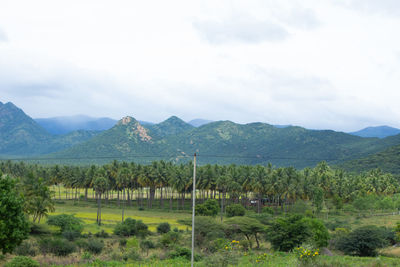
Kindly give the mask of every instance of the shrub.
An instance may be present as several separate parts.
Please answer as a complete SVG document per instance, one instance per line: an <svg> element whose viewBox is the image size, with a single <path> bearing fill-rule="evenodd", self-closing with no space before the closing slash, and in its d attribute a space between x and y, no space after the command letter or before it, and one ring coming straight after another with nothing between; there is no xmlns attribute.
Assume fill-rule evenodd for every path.
<svg viewBox="0 0 400 267"><path fill-rule="evenodd" d="M230 242L227 239L223 238L216 238L218 239L213 239L210 243L210 244L208 248L209 252L214 253L218 251L220 251L224 249L224 247Z"/></svg>
<svg viewBox="0 0 400 267"><path fill-rule="evenodd" d="M242 205L238 204L233 204L226 207L226 212L228 217L240 216L244 216L246 211L244 207Z"/></svg>
<svg viewBox="0 0 400 267"><path fill-rule="evenodd" d="M94 254L100 254L102 250L104 247L104 242L101 241L97 239L89 239L87 243L86 250L87 251Z"/></svg>
<svg viewBox="0 0 400 267"><path fill-rule="evenodd" d="M157 227L157 232L161 234L168 233L171 229L171 227L169 223L167 222L163 222L165 223L160 223Z"/></svg>
<svg viewBox="0 0 400 267"><path fill-rule="evenodd" d="M6 267L39 267L39 263L28 257L22 256L16 256L9 262L4 265Z"/></svg>
<svg viewBox="0 0 400 267"><path fill-rule="evenodd" d="M168 257L174 259L172 258L182 257L188 259L186 260L191 260L191 250L185 247L181 247L177 246L178 247L175 247L174 251L170 252Z"/></svg>
<svg viewBox="0 0 400 267"><path fill-rule="evenodd" d="M123 254L123 258L126 262L128 260L139 261L141 258L137 251L138 250L133 249L129 249L126 253Z"/></svg>
<svg viewBox="0 0 400 267"><path fill-rule="evenodd" d="M72 253L76 250L76 248L75 244L64 239L43 239L39 242L40 250L43 254L49 253L53 254L57 256L66 256Z"/></svg>
<svg viewBox="0 0 400 267"><path fill-rule="evenodd" d="M203 246L205 241L206 241L206 237L208 233L216 231L223 231L224 229L224 225L218 222L212 218L200 216L195 218L195 241L197 246ZM181 223L185 225L190 226L192 225L192 220L190 219L186 219L184 220L179 220L179 223Z"/></svg>
<svg viewBox="0 0 400 267"><path fill-rule="evenodd" d="M171 247L169 246L173 245L177 244L180 238L180 234L176 232L171 231L165 234L161 237L160 242L163 247Z"/></svg>
<svg viewBox="0 0 400 267"><path fill-rule="evenodd" d="M120 239L119 242L119 246L121 247L125 247L127 244L127 239Z"/></svg>
<svg viewBox="0 0 400 267"><path fill-rule="evenodd" d="M207 216L215 216L218 214L219 206L217 200L213 199L208 199L202 204L200 204L196 205L196 210L195 208L196 215Z"/></svg>
<svg viewBox="0 0 400 267"><path fill-rule="evenodd" d="M108 238L109 236L109 234L103 230L102 230L99 232L95 233L95 237L100 238Z"/></svg>
<svg viewBox="0 0 400 267"><path fill-rule="evenodd" d="M140 220L137 221L133 219L129 218L126 218L123 223L118 223L114 230L114 234L118 235L119 236L135 236L135 235L143 238L150 234L149 233L148 226L145 224Z"/></svg>
<svg viewBox="0 0 400 267"><path fill-rule="evenodd" d="M366 256L373 256L377 255L377 249L382 248L389 244L385 237L383 231L379 228L375 226L363 226L353 231L349 234L340 238L336 244L337 249L338 249L349 255Z"/></svg>
<svg viewBox="0 0 400 267"><path fill-rule="evenodd" d="M73 241L79 237L80 237L80 233L76 231L72 230L67 230L62 232L62 236L66 239L70 241Z"/></svg>
<svg viewBox="0 0 400 267"><path fill-rule="evenodd" d="M268 234L268 238L272 245L273 249L281 251L290 251L299 246L313 235L307 223L303 219L304 217L300 215L292 215L285 218L278 218L274 221L269 229Z"/></svg>
<svg viewBox="0 0 400 267"><path fill-rule="evenodd" d="M219 267L236 266L238 265L239 257L236 253L232 253L225 251L221 252L212 254L205 258L204 262L205 266L210 267L218 266Z"/></svg>
<svg viewBox="0 0 400 267"><path fill-rule="evenodd" d="M274 213L275 213L273 208L266 206L264 207L263 207L261 212L264 213L265 213L269 214L274 215Z"/></svg>
<svg viewBox="0 0 400 267"><path fill-rule="evenodd" d="M38 250L34 243L31 241L25 240L17 247L16 247L15 251L14 251L16 255L23 256L32 256L32 257L37 255Z"/></svg>
<svg viewBox="0 0 400 267"><path fill-rule="evenodd" d="M61 231L61 232L68 231L75 231L79 233L81 233L83 229L83 221L78 218L77 218L73 215L63 214L59 214L61 215L50 216L48 217L47 224L60 227Z"/></svg>
<svg viewBox="0 0 400 267"><path fill-rule="evenodd" d="M139 247L139 243L136 237L132 237L128 239L126 245L127 248L129 249L133 249L133 248L137 249Z"/></svg>
<svg viewBox="0 0 400 267"><path fill-rule="evenodd" d="M317 219L309 218L304 218L303 220L307 223L309 228L311 232L311 236L310 240L313 245L319 248L328 246L327 245L330 237L328 230L323 223L323 222Z"/></svg>
<svg viewBox="0 0 400 267"><path fill-rule="evenodd" d="M51 234L51 231L43 224L31 223L30 226L30 235L47 235Z"/></svg>

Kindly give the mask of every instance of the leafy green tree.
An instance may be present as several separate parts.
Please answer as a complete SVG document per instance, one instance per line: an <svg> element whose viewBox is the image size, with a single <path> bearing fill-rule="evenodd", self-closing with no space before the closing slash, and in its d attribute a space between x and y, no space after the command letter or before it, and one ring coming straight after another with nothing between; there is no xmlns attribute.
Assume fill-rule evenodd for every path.
<svg viewBox="0 0 400 267"><path fill-rule="evenodd" d="M22 189L25 195L25 212L30 215L32 215L33 222L40 222L41 218L47 216L49 212L53 212L55 210L54 203L52 199L52 194L47 184L43 178L37 178L31 171L26 177L22 179Z"/></svg>
<svg viewBox="0 0 400 267"><path fill-rule="evenodd" d="M238 204L232 204L226 207L226 212L228 217L240 216L244 216L246 211L244 207L242 205Z"/></svg>
<svg viewBox="0 0 400 267"><path fill-rule="evenodd" d="M296 247L300 245L311 237L312 233L309 226L305 220L303 220L304 217L300 215L293 215L283 218L277 218L271 225L268 231L268 240L271 242L273 249L281 251L290 251Z"/></svg>
<svg viewBox="0 0 400 267"><path fill-rule="evenodd" d="M148 254L149 250L155 248L155 244L150 240L142 240L144 241L140 242L140 246L141 250L146 252L146 256L148 256Z"/></svg>
<svg viewBox="0 0 400 267"><path fill-rule="evenodd" d="M47 224L60 227L60 232L63 233L68 231L69 232L75 232L79 234L82 232L83 228L83 222L81 219L77 218L73 215L65 214L59 214L61 215L49 216L49 217L47 221Z"/></svg>
<svg viewBox="0 0 400 267"><path fill-rule="evenodd" d="M310 218L306 217L306 218L302 219L307 223L312 235L311 238L312 243L318 248L327 246L330 236L328 230L322 221L314 218Z"/></svg>
<svg viewBox="0 0 400 267"><path fill-rule="evenodd" d="M171 227L169 223L167 222L163 222L165 223L160 223L157 227L157 232L161 234L168 233L171 229Z"/></svg>
<svg viewBox="0 0 400 267"><path fill-rule="evenodd" d="M15 182L9 176L3 176L0 171L0 249L3 254L12 252L14 248L21 244L22 241L28 237L29 229L29 224L23 212L24 202L23 198L16 189Z"/></svg>
<svg viewBox="0 0 400 267"><path fill-rule="evenodd" d="M257 244L257 248L261 247L260 246L259 241L258 234L263 233L267 230L266 229L265 226L261 224L258 220L252 218L246 217L233 217L231 218L226 220L225 223L228 227L228 229L227 230L235 233L239 233L244 235L249 242L251 241L249 237L254 236L255 239Z"/></svg>
<svg viewBox="0 0 400 267"><path fill-rule="evenodd" d="M218 204L217 200L213 199L208 199L205 203L201 204L197 204L196 207L195 212L196 210L196 215L207 216L216 216L218 213Z"/></svg>
<svg viewBox="0 0 400 267"><path fill-rule="evenodd" d="M382 248L388 245L388 241L380 228L376 226L368 225L370 226L364 226L354 230L346 236L344 236L337 241L336 245L337 249L338 249L349 255L354 255L363 257L370 256L377 256L377 249Z"/></svg>
<svg viewBox="0 0 400 267"><path fill-rule="evenodd" d="M116 227L114 229L114 234L121 236L133 236L146 237L149 233L148 226L145 224L140 220L137 221L133 219L129 218L128 218L123 221L125 222L118 223Z"/></svg>

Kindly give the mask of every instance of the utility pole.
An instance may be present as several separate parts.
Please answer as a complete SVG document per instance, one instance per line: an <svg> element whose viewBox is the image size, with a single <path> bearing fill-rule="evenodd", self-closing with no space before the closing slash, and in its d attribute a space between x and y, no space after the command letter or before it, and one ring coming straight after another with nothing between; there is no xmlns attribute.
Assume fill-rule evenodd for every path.
<svg viewBox="0 0 400 267"><path fill-rule="evenodd" d="M193 191L192 196L193 200L192 207L192 244L191 261L191 267L193 267L194 263L194 242L195 224L195 207L196 189L196 153L194 153L194 157L193 180Z"/></svg>

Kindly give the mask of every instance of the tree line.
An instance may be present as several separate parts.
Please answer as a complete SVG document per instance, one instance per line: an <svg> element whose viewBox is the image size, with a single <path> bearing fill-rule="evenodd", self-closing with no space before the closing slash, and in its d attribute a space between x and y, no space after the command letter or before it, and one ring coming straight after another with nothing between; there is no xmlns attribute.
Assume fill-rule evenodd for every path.
<svg viewBox="0 0 400 267"><path fill-rule="evenodd" d="M311 201L316 208L321 210L324 199L332 199L333 203L338 206L352 201L359 196L370 194L383 195L392 195L399 192L399 180L391 174L382 172L378 169L359 174L348 173L338 169L333 169L325 162L320 162L316 167L297 170L292 167L274 167L270 164L264 165L203 165L197 167L196 197L202 202L208 199L218 199L224 212L224 206L234 203L248 207L253 204L259 213L263 205L272 206L286 212L297 200ZM61 191L63 187L66 199L78 200L82 198L86 201L95 199L100 206L101 201L109 202L114 200L118 206L133 205L143 208L152 208L157 203L159 208L184 209L185 205L192 196L192 185L193 166L192 162L181 164L163 161L155 161L147 165L138 164L133 162L122 162L114 161L106 165L78 166L64 166L58 165L48 166L29 164L22 162L2 161L0 165L0 170L14 177L22 177L29 180L26 184L44 183L56 191L53 198L62 199Z"/></svg>

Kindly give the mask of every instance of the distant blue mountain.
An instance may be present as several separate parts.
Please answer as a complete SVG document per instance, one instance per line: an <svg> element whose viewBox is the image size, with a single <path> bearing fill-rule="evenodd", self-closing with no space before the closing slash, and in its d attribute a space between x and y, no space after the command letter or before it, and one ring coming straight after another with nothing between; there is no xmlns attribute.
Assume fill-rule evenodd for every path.
<svg viewBox="0 0 400 267"><path fill-rule="evenodd" d="M190 121L187 123L195 127L199 127L206 124L213 122L214 121L202 119L194 119Z"/></svg>
<svg viewBox="0 0 400 267"><path fill-rule="evenodd" d="M112 128L116 123L118 121L110 118L95 118L84 115L78 115L74 116L57 117L49 118L41 118L34 120L50 133L53 134L60 135L69 133L73 131L79 130L98 131L103 131Z"/></svg>
<svg viewBox="0 0 400 267"><path fill-rule="evenodd" d="M350 134L362 137L374 137L383 138L400 134L400 129L395 128L387 126L379 126L375 127L368 127L361 130L360 131L352 132L348 133Z"/></svg>

